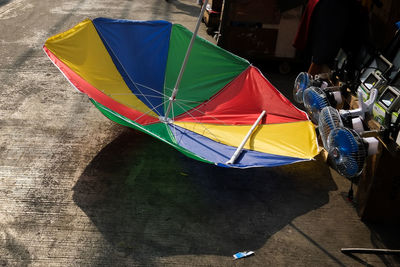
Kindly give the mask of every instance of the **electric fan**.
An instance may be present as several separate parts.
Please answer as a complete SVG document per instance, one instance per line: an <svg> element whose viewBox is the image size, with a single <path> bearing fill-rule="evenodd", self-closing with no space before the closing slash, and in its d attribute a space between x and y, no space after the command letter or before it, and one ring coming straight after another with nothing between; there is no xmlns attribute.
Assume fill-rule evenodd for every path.
<svg viewBox="0 0 400 267"><path fill-rule="evenodd" d="M327 139L329 135L332 130L339 127L343 127L343 124L339 113L338 110L330 106L325 106L321 111L319 117L318 127L322 142L325 149L327 149Z"/></svg>
<svg viewBox="0 0 400 267"><path fill-rule="evenodd" d="M332 167L345 177L350 178L360 175L364 168L367 156L377 154L379 146L379 141L374 137L370 137L362 138L355 130L340 126L331 130L331 131L327 139L328 161L331 163Z"/></svg>
<svg viewBox="0 0 400 267"><path fill-rule="evenodd" d="M328 101L326 93L320 88L312 86L304 90L303 97L304 106L311 119L313 123L317 124L319 120L319 114L321 110L325 107L329 105L329 101Z"/></svg>
<svg viewBox="0 0 400 267"><path fill-rule="evenodd" d="M303 103L303 96L304 90L311 86L312 76L305 72L300 72L296 78L295 80L293 92L294 100L299 103Z"/></svg>
<svg viewBox="0 0 400 267"><path fill-rule="evenodd" d="M340 174L348 178L351 178L359 175L363 171L367 154L366 146L363 141L363 140L356 131L343 127L337 127L331 131L329 135L327 140L328 154L328 158L333 168Z"/></svg>
<svg viewBox="0 0 400 267"><path fill-rule="evenodd" d="M377 89L373 88L371 92L370 98L364 102L360 93L359 96L359 104L360 108L353 110L337 110L331 106L327 106L322 109L319 116L318 128L320 133L324 148L328 149L327 148L327 139L330 132L334 129L338 127L348 126L360 134L364 133L364 128L363 123L366 114L371 113L372 107L377 95Z"/></svg>
<svg viewBox="0 0 400 267"><path fill-rule="evenodd" d="M322 88L324 90L326 89L330 91L339 89L340 88L336 86L330 87L328 87L328 82L326 81L329 81L331 75L328 73L323 73L315 75L314 77L309 74L306 72L300 72L296 78L295 81L293 90L293 94L295 101L299 103L303 103L303 95L305 90L310 87L313 86Z"/></svg>

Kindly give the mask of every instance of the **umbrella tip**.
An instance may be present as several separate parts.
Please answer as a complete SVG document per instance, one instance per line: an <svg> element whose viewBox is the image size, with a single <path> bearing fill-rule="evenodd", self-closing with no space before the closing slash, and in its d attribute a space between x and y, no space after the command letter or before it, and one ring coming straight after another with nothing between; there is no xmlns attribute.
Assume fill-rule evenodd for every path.
<svg viewBox="0 0 400 267"><path fill-rule="evenodd" d="M168 117L163 116L159 116L159 120L164 123L166 124L173 123L173 119L172 119Z"/></svg>

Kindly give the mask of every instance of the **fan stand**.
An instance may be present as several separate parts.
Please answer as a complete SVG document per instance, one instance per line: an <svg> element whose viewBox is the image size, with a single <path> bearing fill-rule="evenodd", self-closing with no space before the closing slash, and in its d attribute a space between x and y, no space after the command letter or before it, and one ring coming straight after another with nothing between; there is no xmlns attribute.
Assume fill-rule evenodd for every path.
<svg viewBox="0 0 400 267"><path fill-rule="evenodd" d="M354 182L354 177L352 177L351 179L350 177L351 183L347 198L349 202L352 202L353 204L354 196L353 186Z"/></svg>

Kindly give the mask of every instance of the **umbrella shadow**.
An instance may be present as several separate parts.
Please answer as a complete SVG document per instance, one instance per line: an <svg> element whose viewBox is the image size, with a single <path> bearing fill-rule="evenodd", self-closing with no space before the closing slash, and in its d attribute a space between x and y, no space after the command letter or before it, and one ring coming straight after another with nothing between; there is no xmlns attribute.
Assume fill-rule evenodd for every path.
<svg viewBox="0 0 400 267"><path fill-rule="evenodd" d="M73 200L87 215L106 239L118 252L147 264L153 259L177 255L215 255L230 256L236 252L244 250L256 250L264 245L268 238L290 223L295 218L327 203L329 199L328 192L337 189L327 167L322 161L315 161L275 168L232 169L219 167L196 161L186 157L171 147L151 137L133 130L126 129L112 142L99 152L86 168L74 187Z"/></svg>

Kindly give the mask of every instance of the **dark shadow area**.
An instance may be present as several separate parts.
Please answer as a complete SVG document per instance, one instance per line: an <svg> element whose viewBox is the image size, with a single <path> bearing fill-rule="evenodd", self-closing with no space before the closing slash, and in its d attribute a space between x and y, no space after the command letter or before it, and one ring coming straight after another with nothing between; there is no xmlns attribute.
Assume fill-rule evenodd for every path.
<svg viewBox="0 0 400 267"><path fill-rule="evenodd" d="M365 222L371 232L371 243L375 246L372 248L385 249L400 250L400 225L389 224L377 223L371 223ZM387 266L400 266L400 255L378 255L385 264Z"/></svg>
<svg viewBox="0 0 400 267"><path fill-rule="evenodd" d="M346 255L359 263L363 265L361 266L371 267L373 266L356 255L354 254L349 254L351 253L347 254L346 252Z"/></svg>
<svg viewBox="0 0 400 267"><path fill-rule="evenodd" d="M11 0L0 0L0 7L7 4L11 2Z"/></svg>
<svg viewBox="0 0 400 267"><path fill-rule="evenodd" d="M151 259L176 255L217 255L230 256L238 251L249 250L256 250L264 245L268 238L299 216L324 205L329 201L328 192L337 189L331 177L327 166L320 160L276 168L231 169L219 167L196 161L186 157L168 145L140 132L126 129L117 139L102 149L86 168L74 187L73 199L93 222L106 239L117 251L144 263L151 263Z"/></svg>
<svg viewBox="0 0 400 267"><path fill-rule="evenodd" d="M326 255L334 261L340 266L347 266L343 263L332 254L323 247L309 236L301 230L294 225L294 224L290 222L289 225L306 239L312 244L320 250Z"/></svg>
<svg viewBox="0 0 400 267"><path fill-rule="evenodd" d="M170 4L175 6L179 11L173 13L178 13L187 15L195 17L198 17L200 13L200 6L192 5L185 4L178 0L168 0L167 2Z"/></svg>

